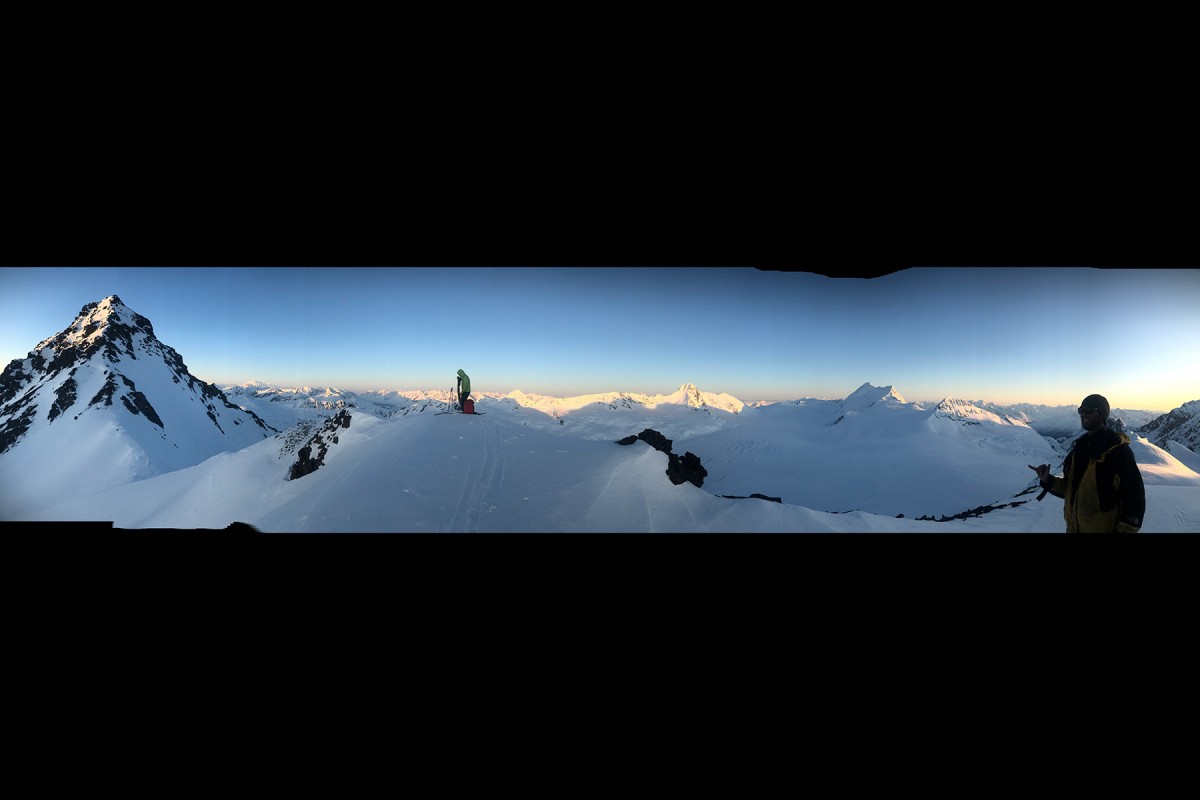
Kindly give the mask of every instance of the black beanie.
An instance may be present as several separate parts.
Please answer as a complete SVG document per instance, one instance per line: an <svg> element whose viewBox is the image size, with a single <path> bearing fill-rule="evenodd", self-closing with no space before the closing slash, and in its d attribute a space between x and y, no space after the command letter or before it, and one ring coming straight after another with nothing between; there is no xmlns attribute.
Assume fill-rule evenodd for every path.
<svg viewBox="0 0 1200 800"><path fill-rule="evenodd" d="M1090 407L1098 409L1102 418L1107 420L1110 413L1110 405L1106 398L1097 394L1092 394L1085 398L1081 403L1081 407Z"/></svg>

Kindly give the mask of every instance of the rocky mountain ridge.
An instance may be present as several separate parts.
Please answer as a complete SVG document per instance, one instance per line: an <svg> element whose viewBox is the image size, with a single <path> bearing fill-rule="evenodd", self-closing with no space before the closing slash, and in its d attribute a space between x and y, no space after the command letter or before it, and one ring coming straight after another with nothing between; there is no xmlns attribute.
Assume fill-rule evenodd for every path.
<svg viewBox="0 0 1200 800"><path fill-rule="evenodd" d="M1200 450L1200 400L1192 400L1140 427L1138 431L1155 444L1170 452L1170 442L1176 441L1194 453Z"/></svg>
<svg viewBox="0 0 1200 800"><path fill-rule="evenodd" d="M93 469L103 471L110 468L142 476L193 464L223 450L236 450L276 432L254 413L233 405L218 388L191 375L180 354L157 338L150 320L127 307L116 294L84 306L69 327L41 341L24 358L11 361L0 374L0 455L12 466L14 458L23 463L35 458L34 452L13 455L29 448L51 450L75 446L89 453ZM107 451L90 451L90 436L107 441Z"/></svg>

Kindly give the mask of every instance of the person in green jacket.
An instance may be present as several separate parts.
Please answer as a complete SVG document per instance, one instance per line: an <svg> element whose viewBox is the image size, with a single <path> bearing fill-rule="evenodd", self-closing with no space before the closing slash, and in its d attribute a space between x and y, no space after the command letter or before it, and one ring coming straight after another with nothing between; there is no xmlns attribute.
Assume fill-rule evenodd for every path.
<svg viewBox="0 0 1200 800"><path fill-rule="evenodd" d="M1078 410L1085 435L1076 440L1073 450L1064 461L1064 477L1049 475L1049 465L1030 466L1037 474L1041 485L1047 492L1064 499L1064 515L1067 533L1137 533L1141 526L1145 510L1144 482L1131 449L1129 437L1106 428L1110 409L1108 401L1100 395L1088 395Z"/></svg>
<svg viewBox="0 0 1200 800"><path fill-rule="evenodd" d="M458 402L459 408L463 408L463 401L467 399L470 393L470 380L467 374L461 369L457 370L458 388Z"/></svg>

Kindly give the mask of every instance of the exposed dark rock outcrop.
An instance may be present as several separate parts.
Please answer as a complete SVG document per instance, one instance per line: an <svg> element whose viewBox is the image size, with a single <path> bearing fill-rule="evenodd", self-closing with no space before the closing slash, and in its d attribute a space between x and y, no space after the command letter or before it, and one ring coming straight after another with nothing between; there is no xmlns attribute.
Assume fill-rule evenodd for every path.
<svg viewBox="0 0 1200 800"><path fill-rule="evenodd" d="M107 373L105 377L105 383L93 398L88 403L89 407L102 403L107 406L112 406L112 398L116 390L116 383L115 376L111 373Z"/></svg>
<svg viewBox="0 0 1200 800"><path fill-rule="evenodd" d="M325 422L321 428L298 453L298 459L291 466L287 480L294 480L314 472L324 464L324 459L331 444L338 444L338 438L336 433L339 428L349 428L351 417L349 411L343 410ZM314 447L317 454L313 457Z"/></svg>
<svg viewBox="0 0 1200 800"><path fill-rule="evenodd" d="M702 467L700 458L690 452L685 452L684 456L678 457L672 453L668 454L669 464L666 472L673 484L678 485L686 481L698 487L702 486L704 478L708 475L707 470Z"/></svg>
<svg viewBox="0 0 1200 800"><path fill-rule="evenodd" d="M653 429L645 429L636 436L625 437L615 443L629 446L640 439L659 451L668 454L669 462L666 473L673 484L678 485L686 481L698 487L702 487L703 481L708 474L702 466L700 458L691 452L687 452L681 457L672 453L672 441Z"/></svg>
<svg viewBox="0 0 1200 800"><path fill-rule="evenodd" d="M24 371L24 359L13 359L0 375L0 406L4 406L16 397L33 377L33 373Z"/></svg>
<svg viewBox="0 0 1200 800"><path fill-rule="evenodd" d="M297 454L299 448L306 444L316 430L320 427L320 422L315 420L303 420L291 428L276 435L274 439L283 441L280 453L281 457L291 454Z"/></svg>
<svg viewBox="0 0 1200 800"><path fill-rule="evenodd" d="M306 445L299 450L298 459L292 466L289 472L288 480L294 480L316 471L319 467L323 465L323 459L328 447L322 447L317 459L311 458L312 450L312 445ZM325 444L322 440L320 444Z"/></svg>
<svg viewBox="0 0 1200 800"><path fill-rule="evenodd" d="M651 429L646 429L635 436L630 436L620 440L616 443L623 445L628 445L640 440L646 441L651 446L655 449L668 454L672 453L672 440L668 439L660 433Z"/></svg>
<svg viewBox="0 0 1200 800"><path fill-rule="evenodd" d="M772 497L757 493L753 493L748 496L740 496L718 495L720 497L730 499L759 499L778 503L782 503L782 499L778 497Z"/></svg>
<svg viewBox="0 0 1200 800"><path fill-rule="evenodd" d="M166 428L153 407L143 393L137 390L134 382L122 375L121 377L130 392L120 397L124 405L133 415L141 414L145 415L147 419L160 428Z"/></svg>
<svg viewBox="0 0 1200 800"><path fill-rule="evenodd" d="M0 453L4 453L21 439L28 430L35 418L37 406L29 403L21 414L10 416L0 424Z"/></svg>
<svg viewBox="0 0 1200 800"><path fill-rule="evenodd" d="M954 520L962 520L972 517L979 518L984 514L992 511L1008 507L1016 507L1024 504L1030 501L1014 501L1016 502L996 505L986 505L974 508L951 516L943 515L939 518L931 516L925 515L915 518L921 521L933 521L944 522Z"/></svg>
<svg viewBox="0 0 1200 800"><path fill-rule="evenodd" d="M73 377L68 377L58 388L55 393L55 400L48 414L48 421L51 422L73 405L76 399L77 386Z"/></svg>

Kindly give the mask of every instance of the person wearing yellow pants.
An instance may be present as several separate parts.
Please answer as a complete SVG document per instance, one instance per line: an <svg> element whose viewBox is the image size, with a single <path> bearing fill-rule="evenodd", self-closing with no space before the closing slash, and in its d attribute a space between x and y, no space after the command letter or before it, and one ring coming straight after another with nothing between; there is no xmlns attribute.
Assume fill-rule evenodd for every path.
<svg viewBox="0 0 1200 800"><path fill-rule="evenodd" d="M1064 461L1064 477L1049 475L1049 465L1030 466L1038 475L1040 484L1047 492L1064 499L1064 515L1067 533L1135 533L1140 530L1145 513L1145 494L1143 480L1130 446L1130 437L1106 428L1110 409L1108 401L1102 396L1093 394L1084 399L1078 411L1085 434L1076 441L1071 452Z"/></svg>

